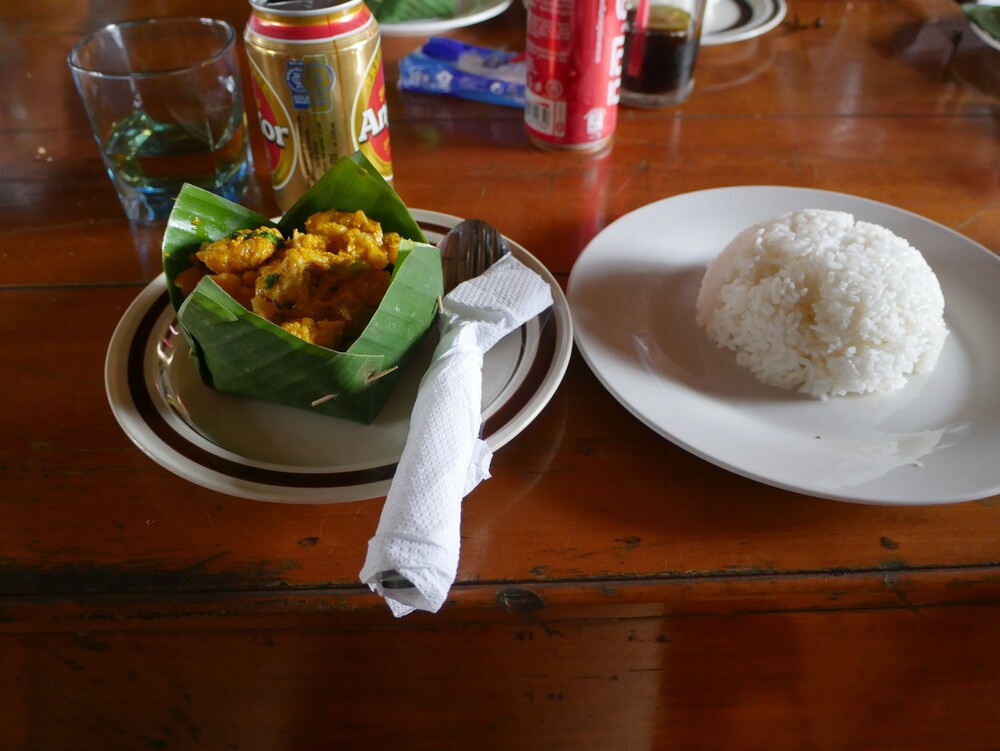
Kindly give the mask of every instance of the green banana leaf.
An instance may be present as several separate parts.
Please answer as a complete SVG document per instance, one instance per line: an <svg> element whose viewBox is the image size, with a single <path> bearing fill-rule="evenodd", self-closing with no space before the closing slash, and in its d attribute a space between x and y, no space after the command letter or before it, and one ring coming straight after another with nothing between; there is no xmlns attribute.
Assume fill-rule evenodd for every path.
<svg viewBox="0 0 1000 751"><path fill-rule="evenodd" d="M456 11L456 0L368 0L367 4L372 13L380 23L396 23L433 18L450 18L454 16Z"/></svg>
<svg viewBox="0 0 1000 751"><path fill-rule="evenodd" d="M427 240L403 202L361 153L340 160L295 203L277 224L239 205L190 185L183 186L169 220L163 239L163 265L170 297L203 382L220 391L367 423L375 419L401 375L402 367L437 315L437 298L443 293L440 254ZM255 229L262 226L278 227L287 238L293 229L303 229L306 217L329 208L345 211L361 210L381 223L384 231L398 232L403 238L388 291L367 328L345 353L305 342L243 307L210 278L204 278L186 299L173 282L189 265L202 242L220 239L239 229Z"/></svg>
<svg viewBox="0 0 1000 751"><path fill-rule="evenodd" d="M995 39L1000 40L1000 6L987 5L972 3L965 3L960 6L969 21L977 25Z"/></svg>

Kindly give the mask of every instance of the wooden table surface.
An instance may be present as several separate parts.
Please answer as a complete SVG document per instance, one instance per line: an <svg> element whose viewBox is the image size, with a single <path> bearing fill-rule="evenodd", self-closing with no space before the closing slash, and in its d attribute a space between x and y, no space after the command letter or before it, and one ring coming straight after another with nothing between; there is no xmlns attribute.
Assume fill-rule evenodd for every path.
<svg viewBox="0 0 1000 751"><path fill-rule="evenodd" d="M7 0L0 8L0 216L4 232L0 286L2 456L0 476L0 748L7 749L707 749L998 749L1000 740L1000 496L958 504L909 507L860 505L816 499L744 479L681 450L640 423L603 388L577 353L553 399L527 429L494 456L492 477L465 500L459 578L442 612L397 618L357 579L383 500L294 506L240 499L201 488L160 467L134 446L118 426L105 397L104 358L114 327L131 301L159 272L160 228L130 228L105 173L64 59L74 40L100 24L126 18L193 13L225 18L242 29L249 7L239 0L147 0L69 3ZM655 200L699 189L750 183L824 188L886 202L935 220L1000 253L1000 54L974 37L951 0L792 0L783 24L750 41L702 48L694 93L682 106L660 111L621 110L613 151L603 160L537 150L527 143L520 110L396 91L397 61L421 39L384 39L396 189L409 206L487 219L538 257L564 285L580 251L608 222ZM453 35L501 49L523 50L525 11L517 1L501 17ZM261 211L275 211L256 131L256 181L246 202Z"/></svg>

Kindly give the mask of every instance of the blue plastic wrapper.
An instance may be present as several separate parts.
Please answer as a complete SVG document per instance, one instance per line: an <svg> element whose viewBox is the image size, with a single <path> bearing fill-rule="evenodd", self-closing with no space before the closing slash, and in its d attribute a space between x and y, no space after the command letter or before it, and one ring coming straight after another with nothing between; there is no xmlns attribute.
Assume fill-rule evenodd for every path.
<svg viewBox="0 0 1000 751"><path fill-rule="evenodd" d="M467 44L449 38L432 37L418 50L400 59L399 89L427 93L451 95L472 100L513 107L524 108L526 64L523 53L506 52Z"/></svg>

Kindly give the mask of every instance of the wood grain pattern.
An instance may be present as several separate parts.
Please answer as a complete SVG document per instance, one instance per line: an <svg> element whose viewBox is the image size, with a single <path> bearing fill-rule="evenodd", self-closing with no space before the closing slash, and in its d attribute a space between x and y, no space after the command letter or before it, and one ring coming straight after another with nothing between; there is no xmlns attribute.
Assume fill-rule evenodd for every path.
<svg viewBox="0 0 1000 751"><path fill-rule="evenodd" d="M110 20L194 13L245 24L245 2L146 0L77 3L9 0L0 7L0 218L5 230L0 281L0 408L4 429L0 459L0 749L310 749L330 747L424 749L899 749L996 750L1000 734L1000 496L956 505L903 508L835 503L783 491L727 473L662 439L629 415L574 354L565 381L538 419L493 458L493 476L465 501L459 578L443 611L397 619L357 579L383 500L329 505L269 504L220 495L173 476L134 447L108 410L103 369L108 342L127 305L158 272L161 227L129 227L104 171L64 59L78 36ZM632 209L678 193L730 185L781 184L852 193L914 211L1000 253L1000 55L972 36L952 0L791 0L787 21L769 34L744 43L702 48L695 91L681 107L655 112L622 110L613 150L602 159L534 150L525 138L521 111L396 90L397 61L422 40L384 39L396 188L410 206L490 220L544 262L564 286L577 256L597 232ZM476 43L518 51L523 47L524 9L517 1L500 18L453 34ZM255 130L255 180L246 202L260 212L276 212Z"/></svg>

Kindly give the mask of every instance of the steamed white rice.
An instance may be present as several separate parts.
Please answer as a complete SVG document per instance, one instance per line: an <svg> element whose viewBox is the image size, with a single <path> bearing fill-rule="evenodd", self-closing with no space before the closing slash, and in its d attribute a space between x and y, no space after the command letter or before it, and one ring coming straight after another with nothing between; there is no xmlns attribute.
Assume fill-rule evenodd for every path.
<svg viewBox="0 0 1000 751"><path fill-rule="evenodd" d="M850 213L810 209L781 215L742 231L709 266L703 279L697 301L697 322L718 345L735 351L737 362L766 384L798 390L816 397L895 390L905 385L907 376L933 369L948 333L943 319L944 301L939 281L918 250L882 226L855 220Z"/></svg>

